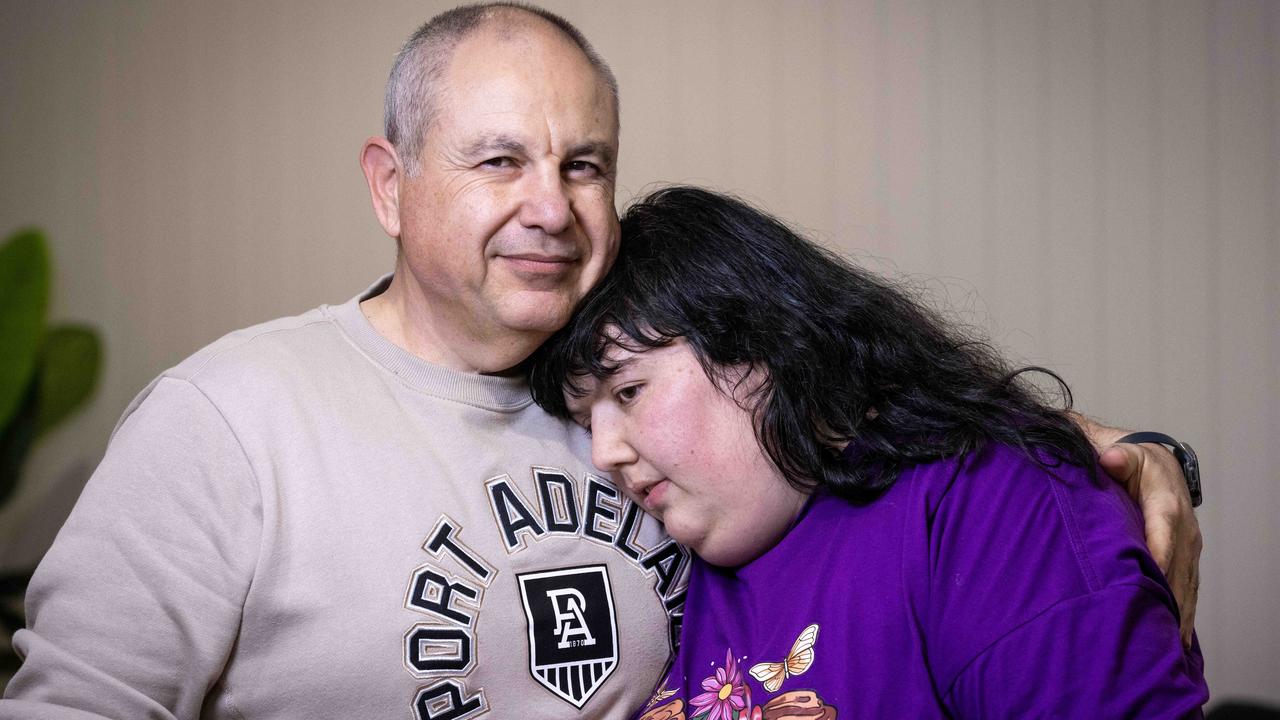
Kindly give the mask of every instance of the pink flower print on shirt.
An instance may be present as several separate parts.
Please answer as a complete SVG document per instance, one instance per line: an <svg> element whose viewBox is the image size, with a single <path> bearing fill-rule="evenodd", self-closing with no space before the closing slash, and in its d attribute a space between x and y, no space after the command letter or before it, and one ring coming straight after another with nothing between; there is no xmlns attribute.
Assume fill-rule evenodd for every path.
<svg viewBox="0 0 1280 720"><path fill-rule="evenodd" d="M715 674L704 679L701 685L704 691L690 700L694 716L697 720L734 720L742 715L749 716L749 711L745 713L750 703L750 692L743 681L743 677L730 649L726 653L725 667L716 668Z"/></svg>

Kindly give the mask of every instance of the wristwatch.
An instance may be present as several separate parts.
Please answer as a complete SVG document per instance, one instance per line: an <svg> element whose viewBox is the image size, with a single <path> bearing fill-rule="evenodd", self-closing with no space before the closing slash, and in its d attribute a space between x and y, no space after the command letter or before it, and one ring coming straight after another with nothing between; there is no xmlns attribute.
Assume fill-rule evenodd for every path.
<svg viewBox="0 0 1280 720"><path fill-rule="evenodd" d="M1177 440L1169 435L1157 432L1144 431L1132 433L1121 438L1116 442L1133 443L1157 443L1167 446L1173 453L1181 465L1190 495L1192 506L1199 507L1203 500L1201 480L1198 459L1192 447L1188 444Z"/></svg>

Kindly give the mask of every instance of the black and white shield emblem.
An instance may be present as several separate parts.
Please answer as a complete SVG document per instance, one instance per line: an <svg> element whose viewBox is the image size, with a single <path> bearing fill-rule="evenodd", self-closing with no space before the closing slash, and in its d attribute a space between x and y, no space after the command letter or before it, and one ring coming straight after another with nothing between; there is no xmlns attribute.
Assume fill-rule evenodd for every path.
<svg viewBox="0 0 1280 720"><path fill-rule="evenodd" d="M559 697L580 709L616 668L618 658L616 617L606 565L593 565L517 575L528 626L530 671L535 680Z"/></svg>

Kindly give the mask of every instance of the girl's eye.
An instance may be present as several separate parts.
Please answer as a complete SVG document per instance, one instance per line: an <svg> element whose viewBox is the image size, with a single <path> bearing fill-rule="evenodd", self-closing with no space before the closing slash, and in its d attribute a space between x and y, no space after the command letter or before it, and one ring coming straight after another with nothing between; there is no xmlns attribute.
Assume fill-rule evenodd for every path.
<svg viewBox="0 0 1280 720"><path fill-rule="evenodd" d="M627 404L633 401L637 396L641 387L639 383L618 388L615 392L615 396L618 401L623 404Z"/></svg>

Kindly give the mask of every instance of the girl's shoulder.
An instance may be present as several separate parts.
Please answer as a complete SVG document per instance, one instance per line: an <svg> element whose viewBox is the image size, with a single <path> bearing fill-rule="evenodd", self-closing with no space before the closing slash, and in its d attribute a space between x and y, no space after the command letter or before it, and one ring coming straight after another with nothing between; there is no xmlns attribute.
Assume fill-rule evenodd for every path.
<svg viewBox="0 0 1280 720"><path fill-rule="evenodd" d="M949 504L980 502L988 508L1001 507L1011 510L1021 506L1035 506L1048 500L1061 504L1101 502L1111 512L1127 514L1122 508L1134 507L1121 487L1096 468L1086 468L1068 463L1041 451L1034 451L1033 455L1022 449L999 443L988 443L982 447L964 454L917 465L905 470L898 482L918 494L923 493L928 499L930 508L938 510Z"/></svg>

